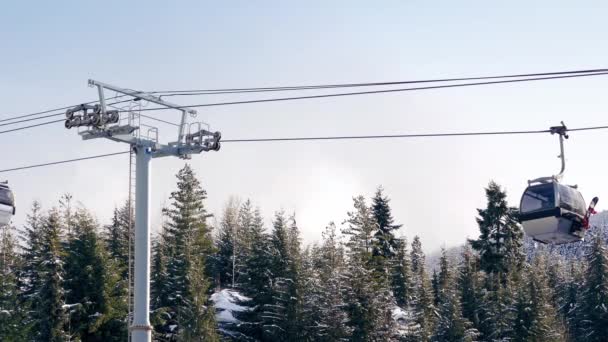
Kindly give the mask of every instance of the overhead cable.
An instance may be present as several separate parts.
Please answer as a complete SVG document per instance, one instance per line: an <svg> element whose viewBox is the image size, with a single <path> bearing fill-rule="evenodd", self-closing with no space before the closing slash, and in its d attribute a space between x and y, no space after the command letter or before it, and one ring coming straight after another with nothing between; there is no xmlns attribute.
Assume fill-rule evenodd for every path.
<svg viewBox="0 0 608 342"><path fill-rule="evenodd" d="M421 134L366 135L338 136L297 137L265 138L223 139L221 143L242 143L265 142L296 141L313 141L342 140L357 140L380 139L397 139L418 138L441 137L487 136L521 135L524 134L543 134L552 132L546 129L544 130L525 130L503 131L458 132L431 133ZM111 153L72 159L31 165L0 170L1 173L36 168L60 164L75 162L92 159L109 157L129 153L129 151ZM575 128L569 128L568 131L583 131L608 129L608 125L604 126L598 126Z"/></svg>
<svg viewBox="0 0 608 342"><path fill-rule="evenodd" d="M215 89L183 90L157 91L151 93L162 93L161 97L174 96L213 95L224 94L259 92L286 91L299 90L307 90L337 88L362 87L383 86L424 83L436 83L462 81L485 80L490 79L513 78L565 75L586 74L596 74L608 72L608 69L591 69L587 70L581 70L523 74L519 74L488 76L452 78L422 80L402 81L376 82L336 84L287 86L273 87L241 88Z"/></svg>
<svg viewBox="0 0 608 342"><path fill-rule="evenodd" d="M234 93L263 92L290 90L300 90L338 88L380 86L407 84L428 83L480 80L487 79L512 78L564 75L580 76L587 75L585 76L601 75L608 71L608 69L588 69L584 70L578 70L538 73L516 74L489 76L449 78L438 79L405 81L373 82L334 84L272 87L236 88L212 89L151 91L145 93L160 94L165 94L161 96L197 95L227 94ZM2 118L0 122L5 122L64 110L72 108L81 103L70 106L62 107L26 114ZM130 99L113 103L108 105L113 105L131 101ZM43 117L39 119L48 117L61 115L64 113L58 113ZM83 103L85 104L93 104L99 102L95 100ZM115 99L127 96L128 95L119 95L109 99Z"/></svg>
<svg viewBox="0 0 608 342"><path fill-rule="evenodd" d="M51 162L45 163L25 166L7 169L0 170L0 173L15 171L42 167L61 164L69 163L87 160L99 158L102 158L131 153L128 151L119 152L97 155L73 159Z"/></svg>
<svg viewBox="0 0 608 342"><path fill-rule="evenodd" d="M275 98L222 102L198 104L194 104L175 107L175 109L197 108L219 106L247 104L275 102L299 100L327 98L364 95L402 92L449 88L466 87L487 85L513 83L549 80L571 78L607 75L608 71L600 73L572 75L517 79L508 80L465 83L431 86L407 88L389 89L342 93L324 94L315 95ZM153 111L164 110L164 108L147 108L140 111Z"/></svg>

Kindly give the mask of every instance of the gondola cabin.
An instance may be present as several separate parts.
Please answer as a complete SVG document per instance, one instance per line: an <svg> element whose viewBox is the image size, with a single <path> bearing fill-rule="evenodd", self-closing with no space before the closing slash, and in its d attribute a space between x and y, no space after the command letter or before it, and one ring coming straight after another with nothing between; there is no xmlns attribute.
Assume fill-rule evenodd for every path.
<svg viewBox="0 0 608 342"><path fill-rule="evenodd" d="M525 232L535 240L543 243L560 244L581 241L586 227L587 210L585 202L579 191L574 187L561 184L555 179L543 180L539 182L529 184L521 199L519 218Z"/></svg>
<svg viewBox="0 0 608 342"><path fill-rule="evenodd" d="M9 224L16 210L15 205L14 197L13 193L6 182L0 182L0 225L4 225Z"/></svg>

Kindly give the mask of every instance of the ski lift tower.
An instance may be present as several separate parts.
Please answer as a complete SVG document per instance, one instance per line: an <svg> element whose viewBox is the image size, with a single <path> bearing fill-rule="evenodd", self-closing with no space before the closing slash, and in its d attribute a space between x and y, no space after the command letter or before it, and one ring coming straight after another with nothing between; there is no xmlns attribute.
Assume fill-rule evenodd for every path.
<svg viewBox="0 0 608 342"><path fill-rule="evenodd" d="M102 138L129 144L132 152L136 154L134 258L134 309L130 331L133 342L151 342L152 328L149 321L150 291L150 238L149 215L150 163L152 158L175 156L185 159L190 159L192 154L198 154L202 152L220 150L221 132L211 132L208 125L201 122L188 123L187 115L196 116L195 110L174 104L148 93L121 88L93 80L88 80L89 86L98 88L99 104L92 105L83 104L67 110L65 125L67 129L77 127L83 140ZM126 109L113 106L118 103L107 104L105 94L106 90L118 94L114 98L126 96L128 100L118 102L125 103L138 104L140 109L143 101L160 106L153 109L177 111L181 112L181 121L177 128L177 136L175 141L163 144L158 141L158 128L141 123L142 114L131 106ZM155 120L167 123L164 120Z"/></svg>

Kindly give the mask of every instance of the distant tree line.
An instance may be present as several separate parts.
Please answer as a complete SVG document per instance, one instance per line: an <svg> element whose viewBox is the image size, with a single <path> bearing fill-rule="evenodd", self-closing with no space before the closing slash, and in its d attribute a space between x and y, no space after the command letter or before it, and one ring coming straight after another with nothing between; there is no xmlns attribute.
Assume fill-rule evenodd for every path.
<svg viewBox="0 0 608 342"><path fill-rule="evenodd" d="M204 203L207 195L192 169L187 165L177 173L176 190L171 193L169 206L163 210L164 220L159 233L153 241L151 319L155 341L522 341L605 341L608 334L608 255L604 240L596 238L583 259L569 260L544 252L526 259L523 246L523 233L517 221L517 209L507 205L505 191L492 181L486 189L487 205L476 214L480 237L467 241L458 260L451 260L444 249L436 269L427 266L420 239L415 236L411 242L397 234L401 225L394 222L389 199L381 187L370 200L356 195L344 222L327 224L319 244L303 245L295 215L277 211L270 227L266 227L259 209L249 201L229 201L213 228ZM65 194L54 208L45 210L35 201L23 227L0 227L0 341L123 341L127 340L129 227L131 221L128 203L116 209L110 223L102 227L85 208L75 205L71 196ZM241 294L233 320L217 319L211 296L224 288Z"/></svg>

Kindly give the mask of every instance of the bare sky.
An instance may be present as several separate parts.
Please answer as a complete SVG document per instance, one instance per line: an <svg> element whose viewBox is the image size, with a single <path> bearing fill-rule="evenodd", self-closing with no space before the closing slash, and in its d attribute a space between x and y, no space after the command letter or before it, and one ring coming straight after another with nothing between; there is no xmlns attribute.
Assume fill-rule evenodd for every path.
<svg viewBox="0 0 608 342"><path fill-rule="evenodd" d="M607 67L606 26L606 2L510 1L500 5L483 1L308 1L304 2L262 1L192 1L88 2L79 1L13 2L0 10L0 118L93 100L96 93L85 85L88 78L140 90L239 87L405 80ZM295 211L306 242L316 241L328 221L343 222L356 194L371 196L378 185L383 185L389 195L396 220L404 225L405 236L420 235L427 250L458 244L477 235L475 209L485 204L483 188L492 178L507 188L511 203L516 205L528 179L555 173L559 168L557 138L548 135L394 140L225 144L220 152L194 156L191 162L208 192L210 211L218 214L231 195L250 199L261 208L269 221L275 210ZM226 138L413 133L527 129L545 129L563 120L571 127L608 124L605 110L607 77L316 100L206 108L198 115ZM32 201L38 198L46 208L53 206L61 194L68 192L107 222L113 208L127 197L128 157L123 156L4 174L16 191L19 207L15 222L21 224ZM75 133L57 125L0 135L3 154L0 169L124 150L128 147L107 141L81 141ZM586 199L599 195L602 209L602 193L608 193L603 147L608 131L573 133L566 146L568 163L565 181L578 184ZM158 226L160 209L175 184L174 174L184 163L177 158L153 160L153 222ZM250 96L172 98L183 104L254 98Z"/></svg>

